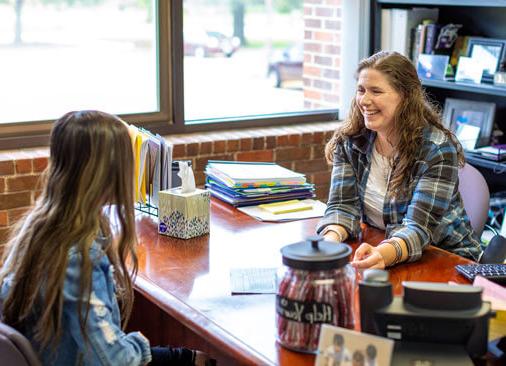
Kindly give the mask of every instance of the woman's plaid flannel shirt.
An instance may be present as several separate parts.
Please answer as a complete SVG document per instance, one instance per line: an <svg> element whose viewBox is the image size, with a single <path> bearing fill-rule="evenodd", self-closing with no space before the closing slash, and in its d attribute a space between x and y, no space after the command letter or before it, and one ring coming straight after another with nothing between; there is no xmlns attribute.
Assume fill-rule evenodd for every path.
<svg viewBox="0 0 506 366"><path fill-rule="evenodd" d="M464 209L458 189L458 168L456 148L442 131L434 127L426 127L423 134L423 140L412 142L420 145L419 156L412 169L408 188L402 198L395 199L386 197L383 208L383 218L385 225L387 239L394 236L404 239L408 248L408 261L416 261L421 257L423 249L430 243L441 248L477 261L482 253L479 242L470 225L470 221ZM360 230L360 220L371 225L364 213L363 201L370 169L370 159L376 136L375 132L365 129L359 135L348 138L344 143L336 145L328 204L324 217L317 226L317 233L321 232L325 226L332 224L342 225L352 237L358 237Z"/></svg>

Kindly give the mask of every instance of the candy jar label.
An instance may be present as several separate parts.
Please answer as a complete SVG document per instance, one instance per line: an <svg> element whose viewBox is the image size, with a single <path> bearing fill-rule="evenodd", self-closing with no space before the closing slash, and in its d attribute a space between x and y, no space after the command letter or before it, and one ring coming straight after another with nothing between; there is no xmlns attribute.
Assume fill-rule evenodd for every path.
<svg viewBox="0 0 506 366"><path fill-rule="evenodd" d="M276 311L278 315L286 319L302 323L312 324L327 323L332 323L334 315L332 306L326 303L310 301L306 302L298 301L286 298L278 295L276 301Z"/></svg>

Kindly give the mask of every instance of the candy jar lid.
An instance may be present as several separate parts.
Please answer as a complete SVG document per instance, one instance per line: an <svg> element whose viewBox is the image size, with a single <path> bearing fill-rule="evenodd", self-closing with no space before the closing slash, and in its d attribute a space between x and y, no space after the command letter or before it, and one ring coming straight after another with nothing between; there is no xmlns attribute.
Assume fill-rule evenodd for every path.
<svg viewBox="0 0 506 366"><path fill-rule="evenodd" d="M292 268L307 270L330 270L339 268L345 266L349 261L349 257L352 251L350 246L346 244L326 241L322 236L310 236L304 241L285 246L281 249L283 265L284 264Z"/></svg>

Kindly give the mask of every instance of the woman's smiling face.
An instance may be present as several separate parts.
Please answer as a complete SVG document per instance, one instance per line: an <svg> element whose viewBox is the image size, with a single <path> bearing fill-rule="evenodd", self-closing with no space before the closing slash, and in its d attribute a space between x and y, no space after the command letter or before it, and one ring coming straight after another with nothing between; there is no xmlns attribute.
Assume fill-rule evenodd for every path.
<svg viewBox="0 0 506 366"><path fill-rule="evenodd" d="M384 74L374 69L364 69L359 74L357 85L356 98L356 102L364 118L365 126L369 129L381 133L389 134L393 125L394 117L398 106L401 100L401 96L391 85Z"/></svg>

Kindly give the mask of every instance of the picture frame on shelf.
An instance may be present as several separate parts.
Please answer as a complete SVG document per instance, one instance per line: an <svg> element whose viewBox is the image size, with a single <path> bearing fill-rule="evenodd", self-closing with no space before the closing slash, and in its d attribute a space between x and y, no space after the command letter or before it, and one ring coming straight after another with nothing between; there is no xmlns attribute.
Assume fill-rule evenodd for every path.
<svg viewBox="0 0 506 366"><path fill-rule="evenodd" d="M479 134L473 148L484 146L488 146L491 137L496 107L495 103L477 101L451 98L446 98L443 114L443 125L455 133L460 132L466 141L461 141L462 145L470 150L473 141L467 141L468 136L476 136L476 128L465 128L463 125L473 126L479 128Z"/></svg>
<svg viewBox="0 0 506 366"><path fill-rule="evenodd" d="M447 68L450 58L448 55L442 55L420 54L417 61L417 72L420 78L424 79L441 80L446 80L445 76Z"/></svg>
<svg viewBox="0 0 506 366"><path fill-rule="evenodd" d="M483 65L477 60L470 57L460 57L458 63L455 79L456 82L480 84L482 80L483 72Z"/></svg>
<svg viewBox="0 0 506 366"><path fill-rule="evenodd" d="M469 37L467 47L467 56L474 60L477 60L483 67L482 83L493 83L494 75L496 71L498 71L500 62L504 58L506 51L506 40L501 39L474 37Z"/></svg>

